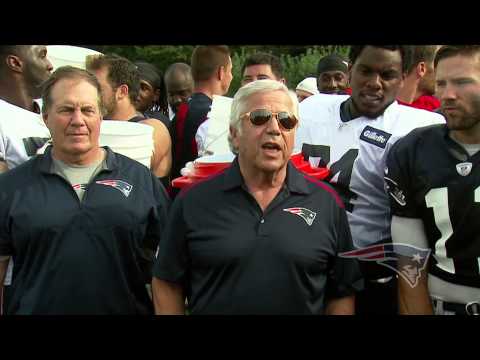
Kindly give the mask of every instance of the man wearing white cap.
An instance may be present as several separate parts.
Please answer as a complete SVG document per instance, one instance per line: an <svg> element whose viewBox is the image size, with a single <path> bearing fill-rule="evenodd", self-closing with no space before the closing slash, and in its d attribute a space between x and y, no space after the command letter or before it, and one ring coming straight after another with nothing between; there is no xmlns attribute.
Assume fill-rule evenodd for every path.
<svg viewBox="0 0 480 360"><path fill-rule="evenodd" d="M296 90L297 97L299 102L301 102L305 99L311 96L319 93L317 87L317 81L315 77L308 77L303 80L297 85Z"/></svg>

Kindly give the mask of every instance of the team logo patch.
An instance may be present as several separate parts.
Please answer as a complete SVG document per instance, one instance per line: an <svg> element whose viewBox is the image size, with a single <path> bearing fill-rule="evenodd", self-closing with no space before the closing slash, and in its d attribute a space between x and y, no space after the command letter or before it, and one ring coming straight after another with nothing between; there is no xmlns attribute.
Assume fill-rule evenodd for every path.
<svg viewBox="0 0 480 360"><path fill-rule="evenodd" d="M392 197L399 205L404 206L406 205L406 200L405 196L403 192L395 181L385 176L384 179L385 179L386 189L387 191Z"/></svg>
<svg viewBox="0 0 480 360"><path fill-rule="evenodd" d="M463 162L465 163L460 163L456 165L457 172L462 176L468 176L470 173L473 165L469 162Z"/></svg>
<svg viewBox="0 0 480 360"><path fill-rule="evenodd" d="M311 226L316 216L316 213L308 209L299 207L293 207L295 208L290 208L284 209L282 210L296 215L297 215L304 219L309 226Z"/></svg>
<svg viewBox="0 0 480 360"><path fill-rule="evenodd" d="M99 181L96 181L96 184L99 184L113 187L118 190L122 192L126 197L128 197L133 187L133 186L121 180L103 180Z"/></svg>
<svg viewBox="0 0 480 360"><path fill-rule="evenodd" d="M384 149L389 139L389 138L393 135L388 133L370 126L366 126L363 130L360 136L360 139L369 143L377 146Z"/></svg>
<svg viewBox="0 0 480 360"><path fill-rule="evenodd" d="M81 190L85 191L87 186L87 184L76 184L72 185L73 189L76 190Z"/></svg>
<svg viewBox="0 0 480 360"><path fill-rule="evenodd" d="M375 245L339 254L340 257L347 258L355 258L362 261L373 261L394 271L404 279L412 288L416 286L421 275L421 271L425 271L426 264L431 251L430 249L422 249L412 245L399 243L395 244L391 243L385 243L387 244ZM399 261L401 261L401 267L397 266Z"/></svg>

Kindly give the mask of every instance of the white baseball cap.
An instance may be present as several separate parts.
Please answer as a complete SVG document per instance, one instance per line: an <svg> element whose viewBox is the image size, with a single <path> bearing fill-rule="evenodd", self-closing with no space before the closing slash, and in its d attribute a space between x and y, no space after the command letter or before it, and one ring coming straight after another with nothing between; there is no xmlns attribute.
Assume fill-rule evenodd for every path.
<svg viewBox="0 0 480 360"><path fill-rule="evenodd" d="M297 85L296 90L302 90L308 92L312 94L317 94L319 93L317 87L317 79L314 77L308 77L303 80Z"/></svg>

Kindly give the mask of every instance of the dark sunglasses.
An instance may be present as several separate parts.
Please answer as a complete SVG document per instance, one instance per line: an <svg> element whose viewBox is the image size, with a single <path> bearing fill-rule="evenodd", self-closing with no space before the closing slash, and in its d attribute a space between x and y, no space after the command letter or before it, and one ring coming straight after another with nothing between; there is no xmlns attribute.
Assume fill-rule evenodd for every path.
<svg viewBox="0 0 480 360"><path fill-rule="evenodd" d="M244 114L241 116L248 116L252 124L256 126L261 126L265 124L271 120L272 116L276 116L277 120L282 128L288 131L293 129L298 124L298 120L295 116L290 114L287 112L283 111L275 113L265 109L259 109Z"/></svg>

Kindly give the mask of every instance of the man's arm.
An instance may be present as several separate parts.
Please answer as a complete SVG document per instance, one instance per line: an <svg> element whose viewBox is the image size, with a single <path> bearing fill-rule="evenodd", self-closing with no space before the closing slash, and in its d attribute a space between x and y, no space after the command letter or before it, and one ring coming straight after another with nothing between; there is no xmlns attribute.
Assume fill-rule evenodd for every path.
<svg viewBox="0 0 480 360"><path fill-rule="evenodd" d="M152 289L155 312L156 315L185 315L185 301L183 295L183 291L181 286L177 284L170 282L165 281L155 277L153 277L152 284Z"/></svg>
<svg viewBox="0 0 480 360"><path fill-rule="evenodd" d="M5 172L9 170L6 162L1 160L0 161L0 173L1 173Z"/></svg>
<svg viewBox="0 0 480 360"><path fill-rule="evenodd" d="M162 177L166 176L170 173L172 161L171 150L172 143L171 141L170 134L166 126L160 121L156 119L146 119L139 122L145 124L152 126L154 128L154 132L153 136L154 140L154 152L151 163L151 171L158 177Z"/></svg>
<svg viewBox="0 0 480 360"><path fill-rule="evenodd" d="M5 278L7 270L10 257L11 256L0 256L0 315L4 314L3 307L3 291Z"/></svg>
<svg viewBox="0 0 480 360"><path fill-rule="evenodd" d="M327 302L325 314L328 315L355 315L355 295L332 299Z"/></svg>
<svg viewBox="0 0 480 360"><path fill-rule="evenodd" d="M413 286L399 275L398 282L399 313L405 315L429 315L433 314L433 310L428 289L428 262L423 271L422 269L417 283ZM393 216L391 225L392 241L396 243L410 244L423 249L428 249L428 244L422 220L422 219ZM398 266L403 266L402 260L399 260Z"/></svg>

